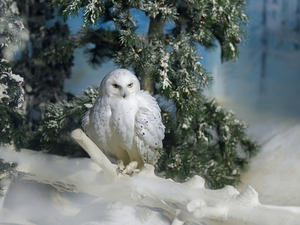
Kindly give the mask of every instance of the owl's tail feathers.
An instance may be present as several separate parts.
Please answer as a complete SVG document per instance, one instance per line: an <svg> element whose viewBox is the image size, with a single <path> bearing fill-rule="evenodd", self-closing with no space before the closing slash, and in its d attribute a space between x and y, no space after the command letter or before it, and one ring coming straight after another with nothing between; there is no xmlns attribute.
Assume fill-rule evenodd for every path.
<svg viewBox="0 0 300 225"><path fill-rule="evenodd" d="M155 165L157 163L159 154L158 153L156 149L152 149L152 148L148 146L144 146L142 157L143 157L143 162L148 164Z"/></svg>

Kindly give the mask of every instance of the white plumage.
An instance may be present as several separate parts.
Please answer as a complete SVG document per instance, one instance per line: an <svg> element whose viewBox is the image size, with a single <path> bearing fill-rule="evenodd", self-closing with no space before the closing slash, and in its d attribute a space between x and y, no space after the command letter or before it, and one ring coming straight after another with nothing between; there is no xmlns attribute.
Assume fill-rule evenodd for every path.
<svg viewBox="0 0 300 225"><path fill-rule="evenodd" d="M140 90L140 84L136 76L126 69L116 69L107 74L102 81L99 88L99 96L94 105L84 116L82 121L84 130L87 134L104 153L118 160L122 160L125 166L133 161L137 161L140 168L145 163L154 164L157 160L157 150L162 147L162 141L164 137L164 132L165 128L161 120L160 109L155 99L146 91Z"/></svg>

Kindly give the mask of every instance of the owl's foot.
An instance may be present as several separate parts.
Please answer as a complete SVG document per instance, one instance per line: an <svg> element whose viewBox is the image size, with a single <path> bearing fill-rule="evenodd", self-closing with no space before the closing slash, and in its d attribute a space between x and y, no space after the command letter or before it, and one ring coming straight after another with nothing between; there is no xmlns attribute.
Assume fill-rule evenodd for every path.
<svg viewBox="0 0 300 225"><path fill-rule="evenodd" d="M119 175L121 173L122 174L125 168L125 167L122 160L118 160L117 163L117 175Z"/></svg>
<svg viewBox="0 0 300 225"><path fill-rule="evenodd" d="M134 174L139 172L141 170L137 169L138 163L135 161L130 162L126 167L124 165L122 160L119 160L117 166L118 166L117 170L117 174L128 175L132 176Z"/></svg>
<svg viewBox="0 0 300 225"><path fill-rule="evenodd" d="M139 172L141 170L137 169L138 163L135 161L133 161L131 162L126 166L124 172L123 170L123 174L129 174L131 176L134 174Z"/></svg>

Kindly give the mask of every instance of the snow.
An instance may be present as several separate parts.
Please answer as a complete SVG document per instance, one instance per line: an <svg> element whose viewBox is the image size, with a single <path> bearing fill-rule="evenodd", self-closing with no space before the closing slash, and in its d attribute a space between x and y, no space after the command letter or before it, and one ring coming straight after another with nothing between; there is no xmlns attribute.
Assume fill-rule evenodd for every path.
<svg viewBox="0 0 300 225"><path fill-rule="evenodd" d="M2 204L3 198L0 197L0 224L5 223L24 225L31 225L35 224L42 225L88 225L107 225L118 224L122 225L129 224L143 224L147 225L154 224L161 225L170 224L170 221L161 213L155 212L146 208L126 206L119 202L108 202L93 195L81 193L69 192L60 192L49 185L32 182L15 183L7 184L2 182L1 185L4 185L4 189L8 190L4 202L4 207L2 208ZM79 177L82 177L82 182L87 184L94 180L100 169L91 159L85 159L63 160L56 156L53 158L42 162L44 168L52 164L54 159L58 165L54 167L55 173L63 174L63 177L68 177L68 171L70 167L74 168L74 161L79 169ZM22 152L30 152L29 156L23 157L19 164L26 172L27 162L36 157L44 158L43 154L26 150L22 150ZM14 158L16 153L10 150L7 152L12 152L11 157ZM43 173L51 179L51 175L47 172ZM76 176L76 174L70 174L70 180L72 176ZM2 155L5 159L5 149ZM95 172L90 173L88 168ZM32 162L29 167L34 167Z"/></svg>
<svg viewBox="0 0 300 225"><path fill-rule="evenodd" d="M162 81L163 89L165 89L170 86L171 83L169 79L168 80L168 76L167 74L169 70L168 68L168 64L170 56L170 55L167 51L163 57L162 57L160 61L161 65L161 67L164 69L160 71L161 75L161 76L163 80Z"/></svg>
<svg viewBox="0 0 300 225"><path fill-rule="evenodd" d="M110 203L106 201L87 194L58 192L52 187L46 185L30 183L25 185L19 184L15 184L10 187L10 191L7 195L7 202L9 201L4 211L2 211L2 221L0 213L0 223L3 222L28 225L38 224L43 225L71 225L75 224L86 225L142 225L163 225L170 224L170 221L160 213L150 211L149 209L141 208L135 208L124 205L120 202Z"/></svg>
<svg viewBox="0 0 300 225"><path fill-rule="evenodd" d="M13 1L11 4L9 9L10 9L13 14L19 15L19 10L17 6L17 2Z"/></svg>
<svg viewBox="0 0 300 225"><path fill-rule="evenodd" d="M299 182L300 173L300 123L284 131L279 133L264 144L262 150L256 157L251 160L249 167L249 171L242 176L242 180L243 184L237 189L243 190L248 183L259 193L259 199L262 204L266 204L286 206L300 206L300 197L299 193L300 187L300 180Z"/></svg>
<svg viewBox="0 0 300 225"><path fill-rule="evenodd" d="M212 69L214 77L213 96L229 109L234 109L238 118L250 123L250 133L254 134L262 147L261 152L251 160L248 171L242 177L242 183L237 190L241 190L249 184L259 193L259 199L262 204L300 206L300 199L299 195L300 185L299 179L300 175L300 144L300 122L299 115L300 109L299 100L299 82L297 82L299 70L299 51L293 47L299 43L299 35L293 31L296 27L297 7L297 0L286 1L279 0L277 1L267 1L267 25L269 34L268 53L266 64L266 78L263 83L261 77L261 51L263 47L261 40L263 31L261 26L262 18L263 1L248 1L249 14L253 17L246 32L250 35L250 41L246 44L246 48L240 46L241 52L238 63L225 63L221 66L215 65ZM260 93L260 85L264 85L266 93Z"/></svg>
<svg viewBox="0 0 300 225"><path fill-rule="evenodd" d="M15 80L15 82L19 83L23 83L24 79L24 78L16 74L13 74L11 70L10 72L7 72L3 73L2 77L1 78L5 77L6 76L11 77L9 78Z"/></svg>
<svg viewBox="0 0 300 225"><path fill-rule="evenodd" d="M9 96L7 94L6 90L8 87L8 86L4 84L0 84L0 102L2 102L2 99L5 98L9 98Z"/></svg>
<svg viewBox="0 0 300 225"><path fill-rule="evenodd" d="M4 207L0 212L0 222L20 224L43 224L41 225L64 224L96 225L105 224L170 224L170 220L161 213L155 212L142 207L135 208L124 205L119 202L113 202L109 203L92 195L79 193L60 193L50 186L42 184L30 183L24 184L12 184L8 189L7 196L5 200ZM283 127L278 125L273 121L268 121L264 120L256 122L251 128L259 137L259 141L264 144L261 153L251 161L249 173L244 174L242 179L243 183L239 188L240 191L249 184L259 193L259 201L264 204L298 206L300 202L300 198L298 193L300 189L299 181L294 178L299 177L300 166L299 163L300 156L300 152L298 148L300 140L300 124L283 131ZM85 182L91 178L91 174L87 174L87 171L82 171L82 176ZM64 167L70 166L60 164L62 168L55 168L59 171ZM200 202L191 202L199 206ZM66 173L66 171L61 171L61 173ZM92 162L91 166L96 164ZM24 158L25 161L29 160Z"/></svg>
<svg viewBox="0 0 300 225"><path fill-rule="evenodd" d="M92 108L93 106L94 105L88 103L83 105L88 108Z"/></svg>

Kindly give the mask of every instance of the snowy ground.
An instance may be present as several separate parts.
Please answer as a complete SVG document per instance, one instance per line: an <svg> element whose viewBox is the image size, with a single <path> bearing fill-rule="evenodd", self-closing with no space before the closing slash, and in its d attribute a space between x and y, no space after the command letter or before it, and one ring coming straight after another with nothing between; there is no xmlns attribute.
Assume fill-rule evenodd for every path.
<svg viewBox="0 0 300 225"><path fill-rule="evenodd" d="M220 103L237 112L237 117L242 119L250 123L249 133L253 133L262 146L261 152L250 162L248 171L242 177L242 184L238 187L238 191L244 189L247 185L251 185L259 194L259 199L262 204L293 206L300 206L300 198L299 194L300 186L300 141L300 120L296 118L274 115L260 111L259 109L254 110L242 104L234 104L234 102L225 101ZM0 224L26 224L31 225L35 224L48 225L102 225L126 224L161 225L170 224L170 220L161 214L142 208L135 209L117 202L110 204L104 200L98 199L91 195L74 193L60 193L50 186L41 184L26 183L11 185L4 203L4 208L0 213Z"/></svg>
<svg viewBox="0 0 300 225"><path fill-rule="evenodd" d="M243 190L247 185L251 185L259 194L260 203L265 204L287 206L300 206L300 197L299 193L300 189L300 120L297 116L281 112L280 105L273 104L262 106L261 102L250 102L248 98L243 101L235 101L229 98L217 98L222 105L235 111L238 118L242 119L250 124L248 131L262 146L261 151L250 161L248 171L242 175L242 184L237 187L239 191Z"/></svg>
<svg viewBox="0 0 300 225"><path fill-rule="evenodd" d="M272 130L274 135L276 131L278 132L274 137L264 143L261 152L255 157L251 161L249 165L249 170L243 175L241 184L238 189L242 191L249 183L259 194L259 198L261 203L265 204L287 206L300 206L300 194L299 196L300 186L300 124L297 124L284 131L279 131L284 128L277 127L278 130ZM266 128L262 123L260 127L262 130Z"/></svg>
<svg viewBox="0 0 300 225"><path fill-rule="evenodd" d="M106 201L87 194L77 193L62 193L55 191L57 190L48 185L32 183L28 183L24 184L16 184L11 186L4 203L4 209L0 213L0 224L31 225L117 225L165 225L170 224L170 220L160 213L150 211L149 209L141 208L135 208L124 205L119 202L109 203Z"/></svg>
<svg viewBox="0 0 300 225"><path fill-rule="evenodd" d="M26 224L31 225L35 224L48 225L91 225L138 224L151 225L155 224L160 225L170 224L170 220L161 214L142 208L135 209L118 202L111 204L105 201L86 194L70 193L62 193L58 192L53 188L47 185L31 183L11 185L4 203L4 209L0 214L0 224ZM296 124L297 120L282 120L282 118L262 118L263 115L248 114L247 118L256 121L252 123L248 132L255 133L259 141L263 146L262 150L251 162L249 166L249 171L243 175L242 183L237 189L242 190L249 184L259 193L260 202L264 204L292 206L300 206L300 198L299 194L300 186L300 182L298 178L300 174L300 123Z"/></svg>

